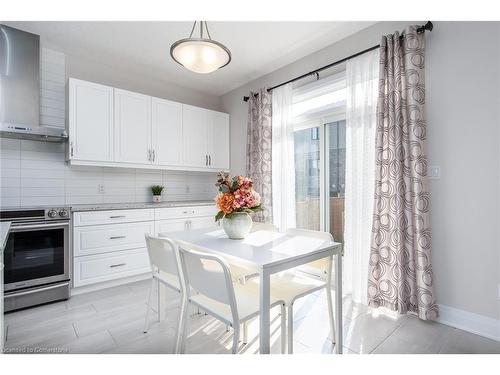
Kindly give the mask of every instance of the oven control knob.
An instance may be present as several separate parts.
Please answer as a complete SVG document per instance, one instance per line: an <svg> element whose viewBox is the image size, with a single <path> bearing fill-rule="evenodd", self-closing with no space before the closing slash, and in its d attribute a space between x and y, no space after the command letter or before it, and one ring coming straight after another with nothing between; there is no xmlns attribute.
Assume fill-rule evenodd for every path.
<svg viewBox="0 0 500 375"><path fill-rule="evenodd" d="M69 217L68 216L68 211L65 209L61 209L59 212L59 216L63 218Z"/></svg>
<svg viewBox="0 0 500 375"><path fill-rule="evenodd" d="M57 215L57 211L53 209L52 209L48 211L47 214L50 218L55 218Z"/></svg>

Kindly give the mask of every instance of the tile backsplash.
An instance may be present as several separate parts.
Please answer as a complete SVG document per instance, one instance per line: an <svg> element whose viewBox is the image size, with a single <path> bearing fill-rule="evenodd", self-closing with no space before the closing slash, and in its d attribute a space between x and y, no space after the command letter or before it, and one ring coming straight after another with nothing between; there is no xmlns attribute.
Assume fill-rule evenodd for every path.
<svg viewBox="0 0 500 375"><path fill-rule="evenodd" d="M65 161L65 144L61 144L0 138L0 207L20 207L44 205L59 205L130 202L148 202L152 200L150 185L159 184L166 186L163 196L164 200L176 201L213 199L217 191L215 185L215 173L202 172L198 173L139 169L69 166Z"/></svg>

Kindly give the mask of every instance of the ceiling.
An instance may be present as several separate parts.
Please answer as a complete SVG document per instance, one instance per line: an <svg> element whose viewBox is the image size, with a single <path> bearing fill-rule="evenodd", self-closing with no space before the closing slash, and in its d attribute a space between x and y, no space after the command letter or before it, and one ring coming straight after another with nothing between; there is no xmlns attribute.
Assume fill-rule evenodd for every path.
<svg viewBox="0 0 500 375"><path fill-rule="evenodd" d="M22 22L4 22L8 25L41 35L43 43L71 55L88 59L134 71L140 70L143 74L213 95L219 96L331 44L373 24L375 22L208 22L211 37L228 46L232 54L232 62L222 69L206 75L193 73L185 69L173 61L169 54L170 45L177 40L189 36L193 22L26 22Z"/></svg>

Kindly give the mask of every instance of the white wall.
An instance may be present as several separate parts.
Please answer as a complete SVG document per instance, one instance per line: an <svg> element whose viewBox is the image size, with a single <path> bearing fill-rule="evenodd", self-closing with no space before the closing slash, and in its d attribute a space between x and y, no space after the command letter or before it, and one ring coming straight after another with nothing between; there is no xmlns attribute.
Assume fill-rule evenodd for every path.
<svg viewBox="0 0 500 375"><path fill-rule="evenodd" d="M436 290L438 303L496 319L500 318L497 286L500 282L499 263L500 259L499 234L500 183L499 164L500 160L499 105L500 70L499 51L499 23L467 22L434 22L435 28L432 33L427 33L426 72L427 112L430 165L441 165L441 179L431 181L433 240L433 256ZM236 173L245 173L245 150L248 105L241 100L243 96L261 87L269 87L379 43L381 35L403 29L409 22L382 22L224 95L222 99L223 110L231 114L231 172Z"/></svg>

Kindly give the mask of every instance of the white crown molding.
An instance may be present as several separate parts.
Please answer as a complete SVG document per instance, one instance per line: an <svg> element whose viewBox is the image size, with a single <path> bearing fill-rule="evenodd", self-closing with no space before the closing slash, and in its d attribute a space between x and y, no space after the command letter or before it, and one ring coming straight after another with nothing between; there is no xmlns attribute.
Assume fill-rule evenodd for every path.
<svg viewBox="0 0 500 375"><path fill-rule="evenodd" d="M498 341L500 341L500 320L458 309L444 305L439 305L439 316L437 321L443 324L448 325L475 334Z"/></svg>

